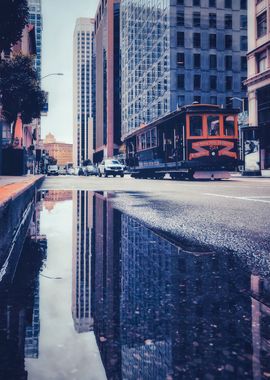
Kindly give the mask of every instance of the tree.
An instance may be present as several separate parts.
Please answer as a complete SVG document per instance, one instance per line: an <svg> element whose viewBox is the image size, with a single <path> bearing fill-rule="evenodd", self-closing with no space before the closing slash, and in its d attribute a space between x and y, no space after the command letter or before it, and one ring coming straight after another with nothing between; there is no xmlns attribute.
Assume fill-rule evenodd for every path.
<svg viewBox="0 0 270 380"><path fill-rule="evenodd" d="M29 14L28 4L27 0L1 0L0 23L0 53L4 50L9 50L12 44L14 44L21 39L22 31L28 22Z"/></svg>
<svg viewBox="0 0 270 380"><path fill-rule="evenodd" d="M48 159L48 165L56 165L57 163L57 159L53 158L55 157L49 156Z"/></svg>
<svg viewBox="0 0 270 380"><path fill-rule="evenodd" d="M12 126L12 141L14 137L15 124L19 113L22 119L22 122L26 124L31 123L32 119L39 118L42 109L46 101L45 93L41 89L37 73L33 65L33 62L31 58L24 56L18 56L13 59L2 61L0 63L0 90L3 113L6 119Z"/></svg>

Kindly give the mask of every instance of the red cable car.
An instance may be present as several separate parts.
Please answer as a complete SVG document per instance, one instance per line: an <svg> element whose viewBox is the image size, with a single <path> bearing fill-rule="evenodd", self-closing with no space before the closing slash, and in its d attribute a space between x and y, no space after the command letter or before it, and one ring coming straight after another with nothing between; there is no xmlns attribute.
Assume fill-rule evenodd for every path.
<svg viewBox="0 0 270 380"><path fill-rule="evenodd" d="M132 177L137 178L162 178L168 173L174 179L228 179L230 176L229 172L235 170L239 164L238 149L238 110L227 109L212 105L193 104L182 108L159 119L147 125L143 125L124 137L127 155L127 164L130 168Z"/></svg>

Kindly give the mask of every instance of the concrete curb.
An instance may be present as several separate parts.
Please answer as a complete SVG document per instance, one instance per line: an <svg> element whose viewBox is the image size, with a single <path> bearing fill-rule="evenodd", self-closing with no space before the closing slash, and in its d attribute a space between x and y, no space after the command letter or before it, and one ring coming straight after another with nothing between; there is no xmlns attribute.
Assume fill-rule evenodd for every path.
<svg viewBox="0 0 270 380"><path fill-rule="evenodd" d="M35 176L26 178L22 178L22 181L19 182L15 182L1 186L0 187L0 208L1 208L7 203L10 201L15 199L33 186L39 187L45 178L45 176L43 175L39 175Z"/></svg>

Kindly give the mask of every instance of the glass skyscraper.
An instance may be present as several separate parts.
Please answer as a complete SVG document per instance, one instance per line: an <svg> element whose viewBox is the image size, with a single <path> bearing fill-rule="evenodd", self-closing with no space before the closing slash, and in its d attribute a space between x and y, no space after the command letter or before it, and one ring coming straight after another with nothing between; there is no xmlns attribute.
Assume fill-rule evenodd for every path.
<svg viewBox="0 0 270 380"><path fill-rule="evenodd" d="M29 10L29 23L33 25L34 25L35 29L36 41L36 55L35 64L39 77L41 77L41 70L42 48L42 31L43 27L42 16L42 9L41 0L28 0Z"/></svg>
<svg viewBox="0 0 270 380"><path fill-rule="evenodd" d="M203 0L121 0L121 33L122 107L122 139L136 128L151 122L183 105L195 102L228 106L233 106L232 97L244 98L247 94L242 82L246 79L247 23L247 1Z"/></svg>

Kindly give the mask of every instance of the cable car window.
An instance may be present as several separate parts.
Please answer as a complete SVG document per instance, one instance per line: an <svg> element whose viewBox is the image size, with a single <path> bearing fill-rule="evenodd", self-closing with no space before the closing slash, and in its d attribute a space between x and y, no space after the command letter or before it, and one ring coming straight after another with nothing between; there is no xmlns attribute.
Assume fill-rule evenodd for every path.
<svg viewBox="0 0 270 380"><path fill-rule="evenodd" d="M145 134L142 134L141 137L141 147L142 149L146 149L146 138Z"/></svg>
<svg viewBox="0 0 270 380"><path fill-rule="evenodd" d="M146 148L150 148L151 146L151 135L149 130L146 134Z"/></svg>
<svg viewBox="0 0 270 380"><path fill-rule="evenodd" d="M208 128L208 135L211 136L216 136L220 135L220 125L219 116L208 116L207 120Z"/></svg>
<svg viewBox="0 0 270 380"><path fill-rule="evenodd" d="M225 116L224 119L224 132L225 136L234 136L235 132L234 131L234 117L232 116Z"/></svg>
<svg viewBox="0 0 270 380"><path fill-rule="evenodd" d="M142 149L141 146L141 136L137 136L137 150L141 150Z"/></svg>
<svg viewBox="0 0 270 380"><path fill-rule="evenodd" d="M190 116L190 136L202 136L203 134L203 129L202 116Z"/></svg>
<svg viewBox="0 0 270 380"><path fill-rule="evenodd" d="M155 128L151 130L151 145L152 147L156 147L157 145L157 139L156 128Z"/></svg>

